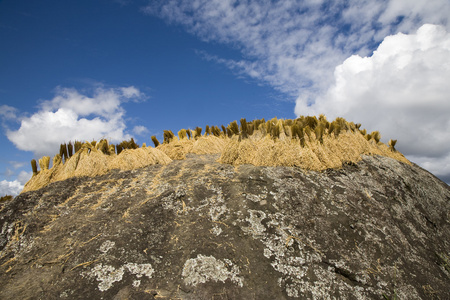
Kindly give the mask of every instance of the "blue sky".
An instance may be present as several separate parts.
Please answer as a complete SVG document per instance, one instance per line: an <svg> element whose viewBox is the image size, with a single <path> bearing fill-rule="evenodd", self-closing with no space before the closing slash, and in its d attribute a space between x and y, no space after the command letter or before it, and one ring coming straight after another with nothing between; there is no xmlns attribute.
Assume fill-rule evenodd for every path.
<svg viewBox="0 0 450 300"><path fill-rule="evenodd" d="M450 183L450 87L450 32L449 27L450 5L447 0L345 1L306 0L302 1L186 1L182 0L160 1L116 1L96 0L58 1L4 0L0 2L0 114L2 129L0 136L0 194L16 194L31 174L30 159L57 153L61 141L108 138L114 143L133 136L139 143L151 144L150 135L162 138L162 130L169 129L175 132L182 128L225 124L241 118L294 118L299 115L314 115L325 113L329 119L342 116L370 130L380 130L384 140L398 139L398 147L408 158Z"/></svg>

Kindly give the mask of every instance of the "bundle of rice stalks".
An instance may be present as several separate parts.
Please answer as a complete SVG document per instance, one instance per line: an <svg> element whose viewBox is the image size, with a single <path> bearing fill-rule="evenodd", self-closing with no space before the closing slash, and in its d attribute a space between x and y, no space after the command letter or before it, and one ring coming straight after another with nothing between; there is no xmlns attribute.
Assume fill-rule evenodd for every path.
<svg viewBox="0 0 450 300"><path fill-rule="evenodd" d="M223 149L224 145L224 139L213 135L211 135L207 137L203 137L195 141L192 146L188 153L203 154L212 154L221 153Z"/></svg>
<svg viewBox="0 0 450 300"><path fill-rule="evenodd" d="M48 171L50 162L50 158L49 156L45 156L40 159L39 160L39 165L41 170L45 170L47 169Z"/></svg>
<svg viewBox="0 0 450 300"><path fill-rule="evenodd" d="M187 131L185 129L181 129L178 133L178 136L180 140L185 139L187 139Z"/></svg>
<svg viewBox="0 0 450 300"><path fill-rule="evenodd" d="M397 141L398 140L394 140L390 139L388 143L389 148L392 152L396 152L395 146Z"/></svg>
<svg viewBox="0 0 450 300"><path fill-rule="evenodd" d="M194 138L196 139L201 137L202 128L198 127L196 127L194 131Z"/></svg>
<svg viewBox="0 0 450 300"><path fill-rule="evenodd" d="M151 139L154 144L154 146L155 148L159 146L160 144L157 138L155 137L157 136L151 136Z"/></svg>
<svg viewBox="0 0 450 300"><path fill-rule="evenodd" d="M126 170L130 170L144 167L150 165L160 164L164 165L170 163L172 160L164 153L158 149L150 147L140 148L131 150L127 149L121 152L121 154L114 157L113 159L109 161L107 166L109 170L114 169Z"/></svg>
<svg viewBox="0 0 450 300"><path fill-rule="evenodd" d="M170 159L174 160L178 160L185 159L187 153L190 153L193 145L196 140L192 139L185 139L179 140L175 137L176 138L172 139L170 143L165 143L158 146L157 149L165 153ZM202 140L203 137L198 138Z"/></svg>
<svg viewBox="0 0 450 300"><path fill-rule="evenodd" d="M37 175L38 174L37 163L35 159L32 159L31 162L32 169L33 175Z"/></svg>
<svg viewBox="0 0 450 300"><path fill-rule="evenodd" d="M194 140L181 139L183 140L174 139L171 143L159 145L157 149L162 151L169 157L174 160L178 160L185 159L186 154L190 153L201 154L212 154L221 153L224 146L224 140L222 137L218 137L214 135L210 135L206 136L202 136Z"/></svg>

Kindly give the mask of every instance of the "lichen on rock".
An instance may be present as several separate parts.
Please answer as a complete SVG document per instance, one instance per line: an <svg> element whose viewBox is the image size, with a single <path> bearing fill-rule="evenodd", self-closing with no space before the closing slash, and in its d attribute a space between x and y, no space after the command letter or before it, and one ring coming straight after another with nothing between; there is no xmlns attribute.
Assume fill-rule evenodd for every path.
<svg viewBox="0 0 450 300"><path fill-rule="evenodd" d="M229 260L222 261L212 256L206 256L199 254L196 258L188 259L184 265L182 275L186 284L194 286L211 281L219 281L224 282L229 279L234 283L241 287L243 286L243 279L238 275L240 274L239 267L235 265Z"/></svg>

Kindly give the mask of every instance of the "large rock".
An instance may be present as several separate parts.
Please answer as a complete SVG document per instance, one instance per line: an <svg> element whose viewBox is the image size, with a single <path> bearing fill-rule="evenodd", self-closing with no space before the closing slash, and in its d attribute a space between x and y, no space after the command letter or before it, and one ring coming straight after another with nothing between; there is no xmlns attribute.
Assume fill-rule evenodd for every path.
<svg viewBox="0 0 450 300"><path fill-rule="evenodd" d="M366 156L358 163L318 173L290 167L256 167L248 164L237 167L215 162L218 155L190 155L184 160L174 161L167 165L155 165L131 171L115 171L93 178L72 178L51 184L37 191L24 193L12 200L2 204L0 215L0 299L325 299L449 299L450 211L450 187L416 165L405 164L391 158Z"/></svg>

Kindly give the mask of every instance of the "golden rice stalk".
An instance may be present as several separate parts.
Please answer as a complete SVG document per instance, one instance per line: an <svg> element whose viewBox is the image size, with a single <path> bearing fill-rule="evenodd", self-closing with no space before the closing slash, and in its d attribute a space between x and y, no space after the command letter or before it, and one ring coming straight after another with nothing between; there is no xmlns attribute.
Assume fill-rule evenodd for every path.
<svg viewBox="0 0 450 300"><path fill-rule="evenodd" d="M311 138L311 128L308 126L307 126L302 130L304 130L304 134L305 134L309 137L307 138Z"/></svg>
<svg viewBox="0 0 450 300"><path fill-rule="evenodd" d="M197 139L200 137L201 137L202 128L197 126L195 129L195 134L194 138Z"/></svg>
<svg viewBox="0 0 450 300"><path fill-rule="evenodd" d="M304 123L305 121L305 126L309 126L311 130L314 130L318 123L318 121L316 117L314 116L306 116L304 120L305 120Z"/></svg>
<svg viewBox="0 0 450 300"><path fill-rule="evenodd" d="M67 144L68 150L68 157L70 158L73 154L73 146L71 142L69 140L68 146Z"/></svg>
<svg viewBox="0 0 450 300"><path fill-rule="evenodd" d="M82 146L82 142L80 141L75 141L74 143L75 153L79 151L80 150Z"/></svg>
<svg viewBox="0 0 450 300"><path fill-rule="evenodd" d="M37 175L38 173L37 167L37 163L35 159L32 159L31 162L32 169L33 173L33 175Z"/></svg>
<svg viewBox="0 0 450 300"><path fill-rule="evenodd" d="M138 144L136 143L135 142L133 138L131 138L129 142L130 148L128 149L136 149L140 148Z"/></svg>
<svg viewBox="0 0 450 300"><path fill-rule="evenodd" d="M174 133L170 130L164 130L163 132L163 136L164 140L163 143L167 143L167 144L171 142L174 138L175 137Z"/></svg>
<svg viewBox="0 0 450 300"><path fill-rule="evenodd" d="M373 131L371 134L372 138L374 139L376 143L379 143L381 138L381 135L379 131Z"/></svg>
<svg viewBox="0 0 450 300"><path fill-rule="evenodd" d="M60 154L63 159L65 163L68 159L67 145L65 143L60 145Z"/></svg>
<svg viewBox="0 0 450 300"><path fill-rule="evenodd" d="M122 144L118 144L116 145L117 155L119 154L124 150Z"/></svg>
<svg viewBox="0 0 450 300"><path fill-rule="evenodd" d="M389 148L392 152L396 152L395 146L397 142L397 140L394 140L390 139L388 143L389 147Z"/></svg>
<svg viewBox="0 0 450 300"><path fill-rule="evenodd" d="M216 126L212 126L211 129L212 134L216 137L220 137L221 133L221 130Z"/></svg>
<svg viewBox="0 0 450 300"><path fill-rule="evenodd" d="M227 127L231 132L232 135L239 135L239 127L237 123L237 121L234 121L230 123Z"/></svg>
<svg viewBox="0 0 450 300"><path fill-rule="evenodd" d="M247 123L247 128L248 134L249 136L253 135L253 134L255 130L253 122L249 122L251 123Z"/></svg>
<svg viewBox="0 0 450 300"><path fill-rule="evenodd" d="M160 144L156 137L157 136L152 135L154 136L151 136L151 139L154 144L155 148L159 146ZM119 150L118 153L116 154L119 154Z"/></svg>
<svg viewBox="0 0 450 300"><path fill-rule="evenodd" d="M49 169L50 157L48 156L44 156L40 159L39 160L39 165L41 170L47 170Z"/></svg>
<svg viewBox="0 0 450 300"><path fill-rule="evenodd" d="M180 140L185 139L187 139L187 133L185 129L180 129L182 130L178 131L178 136Z"/></svg>
<svg viewBox="0 0 450 300"><path fill-rule="evenodd" d="M241 118L243 119L240 119L240 125L241 123L240 129L242 138L248 138L248 131L247 122L245 118Z"/></svg>
<svg viewBox="0 0 450 300"><path fill-rule="evenodd" d="M226 136L229 138L233 137L231 136L233 135L231 130L229 130L231 129L227 127L226 130Z"/></svg>
<svg viewBox="0 0 450 300"><path fill-rule="evenodd" d="M61 156L58 154L56 154L53 159L53 167L55 167L61 164L62 160Z"/></svg>
<svg viewBox="0 0 450 300"><path fill-rule="evenodd" d="M323 135L325 131L325 124L321 123L319 123L319 124L315 129L315 135L317 140L322 144L323 144Z"/></svg>
<svg viewBox="0 0 450 300"><path fill-rule="evenodd" d="M109 154L109 148L108 141L106 139L102 139L96 144L95 148L99 150L104 154Z"/></svg>

